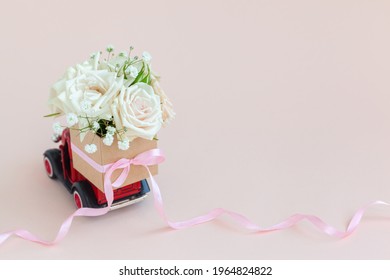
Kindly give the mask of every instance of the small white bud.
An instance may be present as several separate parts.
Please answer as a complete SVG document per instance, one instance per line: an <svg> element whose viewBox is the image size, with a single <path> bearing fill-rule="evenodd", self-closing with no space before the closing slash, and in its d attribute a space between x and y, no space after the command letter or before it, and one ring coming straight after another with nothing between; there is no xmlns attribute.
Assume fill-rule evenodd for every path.
<svg viewBox="0 0 390 280"><path fill-rule="evenodd" d="M111 126L108 126L106 127L107 133L108 134L114 135L116 131L115 127Z"/></svg>
<svg viewBox="0 0 390 280"><path fill-rule="evenodd" d="M78 123L78 118L76 114L72 113L68 113L66 117L68 125L68 126L72 126Z"/></svg>
<svg viewBox="0 0 390 280"><path fill-rule="evenodd" d="M86 152L91 154L96 152L97 150L97 146L94 144L88 144L86 145L85 146L85 150Z"/></svg>
<svg viewBox="0 0 390 280"><path fill-rule="evenodd" d="M144 51L142 54L142 57L145 62L148 63L151 61L152 57L149 52Z"/></svg>
<svg viewBox="0 0 390 280"><path fill-rule="evenodd" d="M121 150L128 150L130 145L130 143L128 139L125 139L121 141L118 141L118 148Z"/></svg>
<svg viewBox="0 0 390 280"><path fill-rule="evenodd" d="M103 143L108 146L111 146L113 144L114 138L112 134L107 134L103 139Z"/></svg>
<svg viewBox="0 0 390 280"><path fill-rule="evenodd" d="M92 124L92 128L95 132L96 131L100 129L100 126L98 122L96 121L95 120Z"/></svg>
<svg viewBox="0 0 390 280"><path fill-rule="evenodd" d="M53 122L53 130L55 134L60 135L61 135L64 129L59 122L55 122L54 124Z"/></svg>
<svg viewBox="0 0 390 280"><path fill-rule="evenodd" d="M110 53L110 52L114 51L114 46L112 45L108 45L106 49L106 51Z"/></svg>

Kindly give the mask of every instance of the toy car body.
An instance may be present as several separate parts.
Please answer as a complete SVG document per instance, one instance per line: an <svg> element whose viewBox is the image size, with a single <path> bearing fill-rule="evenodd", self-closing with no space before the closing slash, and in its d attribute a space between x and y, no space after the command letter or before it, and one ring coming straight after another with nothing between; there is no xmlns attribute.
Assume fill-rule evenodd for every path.
<svg viewBox="0 0 390 280"><path fill-rule="evenodd" d="M69 129L65 129L57 142L61 140L61 143L58 148L46 150L43 159L46 172L49 178L61 181L65 187L73 196L74 202L78 208L86 207L91 208L101 208L107 206L107 201L104 193L95 186L73 167L71 146ZM146 179L113 190L114 196L114 200L110 208L111 211L143 200L146 196L150 189Z"/></svg>

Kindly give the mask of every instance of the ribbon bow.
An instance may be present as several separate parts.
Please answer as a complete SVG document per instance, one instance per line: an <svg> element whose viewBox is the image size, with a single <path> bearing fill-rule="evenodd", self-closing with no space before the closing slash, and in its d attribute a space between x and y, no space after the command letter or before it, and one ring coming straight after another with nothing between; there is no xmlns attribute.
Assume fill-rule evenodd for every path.
<svg viewBox="0 0 390 280"><path fill-rule="evenodd" d="M135 157L131 159L122 158L114 163L105 165L103 169L105 174L104 177L104 191L108 203L108 207L110 207L113 201L113 192L112 188L117 188L121 186L124 182L128 176L132 164L137 165L144 166L148 171L150 175L150 172L148 166L155 165L162 163L165 159L164 155L160 149L152 149L145 152L139 154ZM122 171L118 178L113 182L111 181L112 173L117 170L122 168ZM79 154L83 159L86 154L83 153Z"/></svg>

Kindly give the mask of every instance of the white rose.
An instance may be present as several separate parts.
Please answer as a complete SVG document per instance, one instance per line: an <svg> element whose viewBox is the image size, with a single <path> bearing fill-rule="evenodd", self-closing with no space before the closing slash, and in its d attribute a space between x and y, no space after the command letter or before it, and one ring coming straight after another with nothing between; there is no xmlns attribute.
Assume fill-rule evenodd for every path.
<svg viewBox="0 0 390 280"><path fill-rule="evenodd" d="M163 90L160 85L157 78L153 75L151 75L151 85L154 91L160 98L161 103L162 117L165 126L167 124L172 120L173 120L175 116L175 112L173 110L173 106L172 104Z"/></svg>
<svg viewBox="0 0 390 280"><path fill-rule="evenodd" d="M117 77L116 73L104 69L99 71L98 67L99 53L96 53L93 59L69 68L63 77L52 86L49 100L49 104L52 108L52 112L66 113L74 113L78 115L93 117L100 116L109 112L112 100L118 93L123 84L123 77Z"/></svg>
<svg viewBox="0 0 390 280"><path fill-rule="evenodd" d="M151 140L155 136L162 126L162 114L159 96L155 94L152 87L144 83L137 83L127 88L123 87L118 97L114 101L112 107L112 111L117 130L125 129L127 138L131 141L135 138L139 137Z"/></svg>

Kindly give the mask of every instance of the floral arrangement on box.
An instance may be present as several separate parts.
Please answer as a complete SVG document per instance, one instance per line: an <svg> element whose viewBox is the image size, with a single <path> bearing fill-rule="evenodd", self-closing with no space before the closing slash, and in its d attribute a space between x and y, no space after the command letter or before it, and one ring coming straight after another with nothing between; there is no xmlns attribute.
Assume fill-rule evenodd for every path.
<svg viewBox="0 0 390 280"><path fill-rule="evenodd" d="M53 113L47 116L66 116L66 126L57 121L53 125L54 132L53 140L57 141L60 137L63 129L67 127L79 130L82 140L86 132L91 132L100 137L105 145L112 146L115 136L118 141L118 149L127 150L134 139L138 137L150 140L155 139L158 131L173 119L175 114L170 101L160 86L158 76L151 70L151 55L147 52L143 52L142 57L132 56L133 47L130 47L128 52L121 52L115 56L113 46L107 46L106 53L100 52L93 53L88 60L67 69L63 77L52 86L49 101L49 105ZM94 153L98 150L96 144L86 144L84 148L87 153Z"/></svg>

